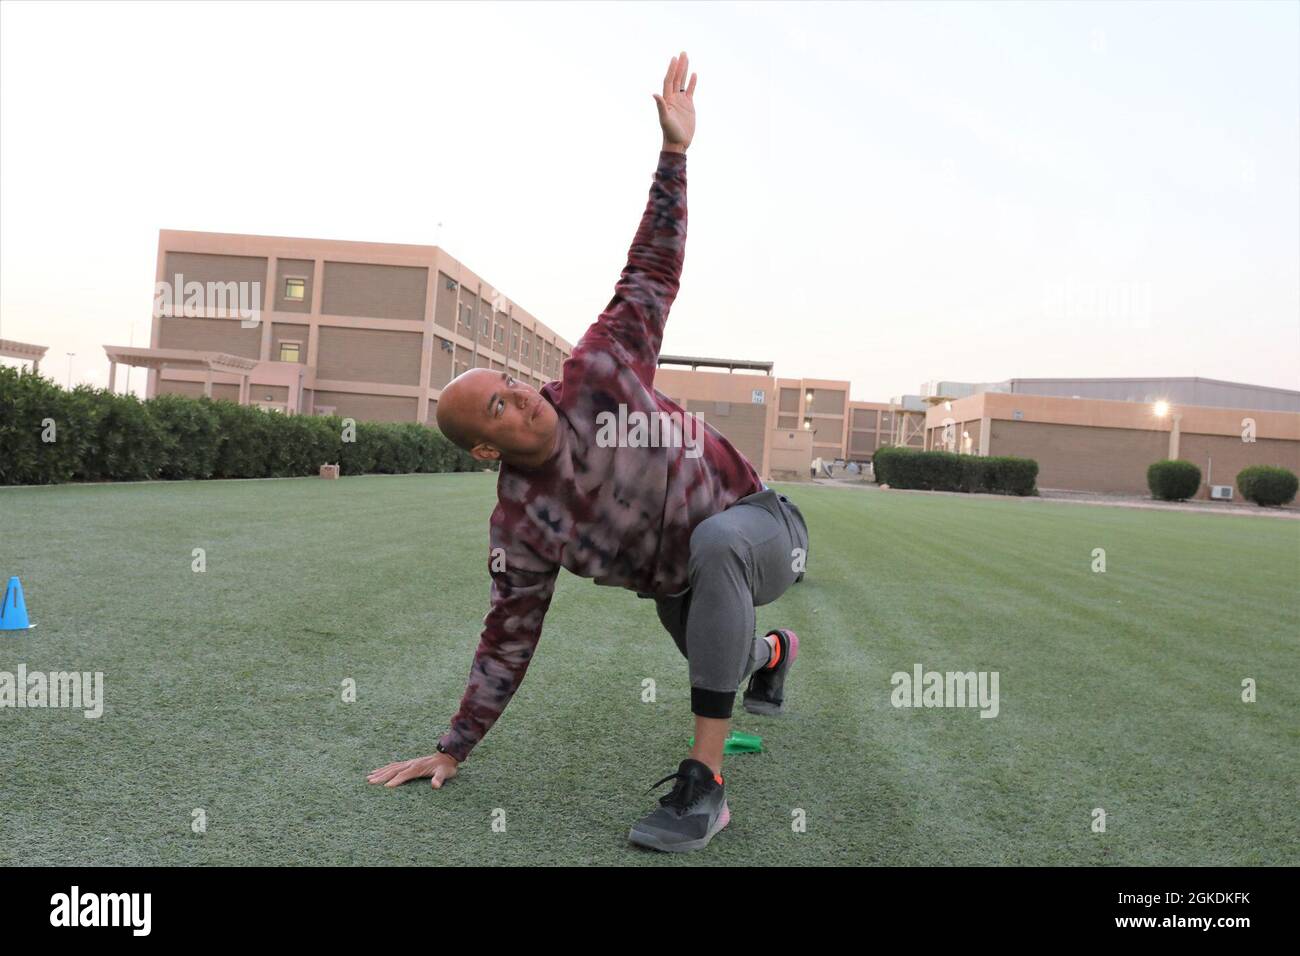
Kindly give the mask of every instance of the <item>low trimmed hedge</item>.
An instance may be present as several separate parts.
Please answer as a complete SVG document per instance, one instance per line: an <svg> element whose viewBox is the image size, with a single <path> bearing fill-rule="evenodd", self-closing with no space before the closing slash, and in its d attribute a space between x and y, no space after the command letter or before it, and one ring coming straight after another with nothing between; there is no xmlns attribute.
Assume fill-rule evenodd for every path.
<svg viewBox="0 0 1300 956"><path fill-rule="evenodd" d="M924 451L887 445L876 450L873 456L873 468L875 480L892 488L1003 494L1026 496L1036 494L1037 461L1006 456L984 457L940 451Z"/></svg>
<svg viewBox="0 0 1300 956"><path fill-rule="evenodd" d="M0 484L45 484L81 481L182 480L191 479L288 477L318 474L322 463L339 463L341 474L477 471L489 466L472 458L434 429L415 423L356 422L346 435L343 417L284 415L237 403L166 394L148 401L85 386L68 391L40 375L4 366L0 371Z"/></svg>
<svg viewBox="0 0 1300 956"><path fill-rule="evenodd" d="M1260 506L1278 506L1288 504L1295 500L1300 484L1296 474L1285 468L1266 465L1254 465L1246 468L1239 472L1236 478L1236 485L1243 498L1253 502Z"/></svg>
<svg viewBox="0 0 1300 956"><path fill-rule="evenodd" d="M1185 500L1194 497L1200 489L1202 474L1198 466L1186 460L1173 460L1165 459L1154 463L1149 466L1147 474L1147 482L1152 495L1157 499L1173 501Z"/></svg>

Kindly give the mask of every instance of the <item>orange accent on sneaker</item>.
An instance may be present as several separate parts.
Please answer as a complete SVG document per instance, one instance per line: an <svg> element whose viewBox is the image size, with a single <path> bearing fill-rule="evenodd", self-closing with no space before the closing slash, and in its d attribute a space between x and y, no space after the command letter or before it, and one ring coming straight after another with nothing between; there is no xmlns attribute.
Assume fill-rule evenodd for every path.
<svg viewBox="0 0 1300 956"><path fill-rule="evenodd" d="M774 634L767 635L772 649L770 659L765 669L773 669L777 667L781 658L781 645L778 637Z"/></svg>

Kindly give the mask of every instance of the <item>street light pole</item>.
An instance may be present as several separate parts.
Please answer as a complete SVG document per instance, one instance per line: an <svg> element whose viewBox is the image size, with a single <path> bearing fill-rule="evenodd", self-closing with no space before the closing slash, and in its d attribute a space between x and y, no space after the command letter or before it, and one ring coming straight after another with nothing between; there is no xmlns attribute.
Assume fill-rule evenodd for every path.
<svg viewBox="0 0 1300 956"><path fill-rule="evenodd" d="M72 364L72 359L76 353L72 352L67 352L66 354L68 358L68 369L67 388L70 392L71 388Z"/></svg>

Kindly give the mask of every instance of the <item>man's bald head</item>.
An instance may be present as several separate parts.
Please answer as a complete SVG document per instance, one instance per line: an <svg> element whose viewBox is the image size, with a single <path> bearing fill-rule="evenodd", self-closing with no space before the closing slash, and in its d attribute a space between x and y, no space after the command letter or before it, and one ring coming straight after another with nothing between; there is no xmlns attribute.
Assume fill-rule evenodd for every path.
<svg viewBox="0 0 1300 956"><path fill-rule="evenodd" d="M472 389L466 388L467 381L472 383L473 377L490 370L475 368L463 373L444 386L439 397L436 412L437 425L440 431L457 446L469 452L478 442L477 433L471 425L471 418L466 407L468 394Z"/></svg>
<svg viewBox="0 0 1300 956"><path fill-rule="evenodd" d="M444 386L439 396L436 413L438 427L452 442L480 460L501 460L509 464L527 468L541 464L548 458L555 446L558 417L554 409L537 390L502 371L477 368L466 371Z"/></svg>

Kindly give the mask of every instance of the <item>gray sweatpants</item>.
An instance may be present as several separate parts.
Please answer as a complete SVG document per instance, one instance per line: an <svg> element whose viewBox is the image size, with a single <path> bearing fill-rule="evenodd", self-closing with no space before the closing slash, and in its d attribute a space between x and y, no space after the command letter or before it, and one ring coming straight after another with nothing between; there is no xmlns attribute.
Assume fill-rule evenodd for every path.
<svg viewBox="0 0 1300 956"><path fill-rule="evenodd" d="M730 718L737 689L746 676L769 660L769 644L755 633L755 608L773 602L801 577L808 550L808 530L800 510L786 497L766 488L699 523L690 538L689 587L677 595L655 598L659 618L687 659L692 690L692 712L700 717Z"/></svg>

